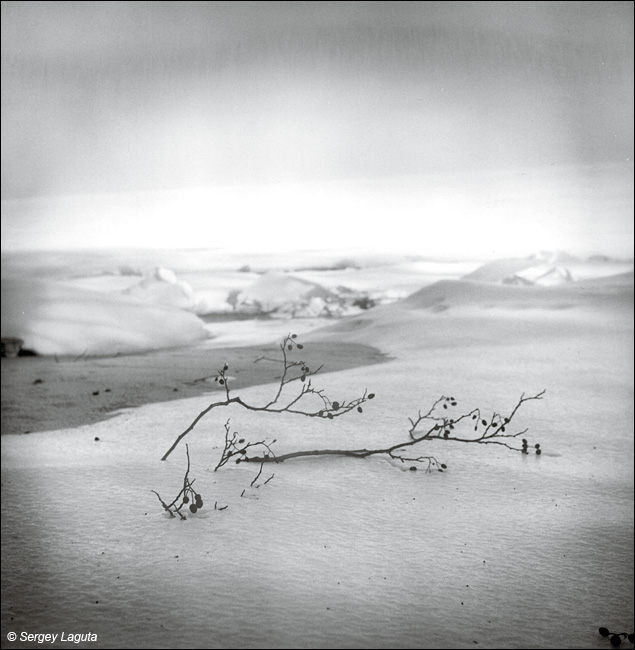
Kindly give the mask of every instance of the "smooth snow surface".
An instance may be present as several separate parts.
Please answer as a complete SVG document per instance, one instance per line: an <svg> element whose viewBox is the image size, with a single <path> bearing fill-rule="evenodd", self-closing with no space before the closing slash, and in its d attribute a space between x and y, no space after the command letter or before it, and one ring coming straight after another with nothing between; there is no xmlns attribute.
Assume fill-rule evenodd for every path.
<svg viewBox="0 0 635 650"><path fill-rule="evenodd" d="M165 516L152 488L169 500L181 489L186 458L183 443L165 463L158 460L175 438L219 394L145 406L100 423L71 430L3 437L2 647L34 647L26 643L6 644L6 632L97 633L98 643L59 644L55 647L150 648L607 648L596 628L633 631L633 361L632 286L621 276L613 281L568 283L555 287L530 287L452 280L426 286L404 299L299 335L307 350L313 341L351 341L373 345L394 358L388 363L315 376L314 385L340 401L361 395L367 387L377 395L363 410L332 421L254 413L233 407L211 412L187 438L192 460L191 475L206 507L183 522ZM545 399L524 404L516 423L532 444L540 442L544 454L524 456L501 448L438 441L420 444L418 453L435 455L449 469L428 474L385 459L313 458L266 466L256 486L249 487L258 467L229 465L213 473L221 450L225 420L249 440L275 439L277 453L301 449L379 446L407 438L408 421L442 394L456 396L458 414L479 405L484 413L509 413L522 393L535 394L546 388ZM240 391L244 401L262 405L276 392L273 384ZM287 334L289 323L250 321L246 332L279 325L278 339Z"/></svg>
<svg viewBox="0 0 635 650"><path fill-rule="evenodd" d="M144 303L123 295L67 287L59 283L30 280L4 280L2 291L2 335L24 339L24 347L44 355L71 355L110 356L186 345L206 338L207 334L202 322L193 315L176 308L154 303Z"/></svg>

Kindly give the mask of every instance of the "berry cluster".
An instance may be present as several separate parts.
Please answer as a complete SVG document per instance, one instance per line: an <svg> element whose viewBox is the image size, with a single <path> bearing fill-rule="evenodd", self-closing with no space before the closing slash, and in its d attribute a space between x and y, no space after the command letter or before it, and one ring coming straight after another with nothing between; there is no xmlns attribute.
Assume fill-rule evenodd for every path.
<svg viewBox="0 0 635 650"><path fill-rule="evenodd" d="M295 342L295 339L297 339L297 335L295 334L290 334L292 335L286 337L287 347L288 350L291 351L295 345L296 348L300 350L304 347L302 344Z"/></svg>
<svg viewBox="0 0 635 650"><path fill-rule="evenodd" d="M225 364L222 370L218 371L218 375L216 376L214 381L218 383L222 386L226 385L227 383L227 378L225 374L226 372L229 368L228 364Z"/></svg>
<svg viewBox="0 0 635 650"><path fill-rule="evenodd" d="M333 419L333 413L345 409L348 411L358 403L376 398L374 393L369 393L362 398L350 403L341 403L338 401L334 401L330 402L330 408L320 410L318 413L318 417L325 417L329 419ZM363 414L363 410L361 406L357 406L356 411Z"/></svg>
<svg viewBox="0 0 635 650"><path fill-rule="evenodd" d="M190 502L189 508L190 512L194 514L204 506L203 501L201 495L192 488L190 483L186 489L181 506L180 505L179 510L187 504ZM194 503L190 503L191 500L192 497L194 499Z"/></svg>
<svg viewBox="0 0 635 650"><path fill-rule="evenodd" d="M528 442L527 440L523 438L522 441L522 453L524 454L528 454ZM534 445L536 455L541 455L542 451L539 444L538 443Z"/></svg>
<svg viewBox="0 0 635 650"><path fill-rule="evenodd" d="M493 430L498 429L500 433L504 433L506 430L506 425L509 423L510 419L506 417L504 418L497 414L495 414L492 418L490 423L485 419L480 420L480 424L484 427L490 428ZM480 411L479 414L472 414L472 420L477 420L480 414ZM478 431L479 422L476 422L474 429L474 431Z"/></svg>
<svg viewBox="0 0 635 650"><path fill-rule="evenodd" d="M621 633L612 633L605 627L601 627L597 630L602 637L610 637L610 642L613 647L619 647L622 642L622 637L628 640L631 644L635 644L635 634L631 633L630 634L625 632Z"/></svg>
<svg viewBox="0 0 635 650"><path fill-rule="evenodd" d="M157 497L161 503L164 509L172 518L178 515L181 520L186 520L186 516L181 511L185 506L189 504L189 510L194 515L199 509L203 507L203 501L201 495L192 487L195 480L189 480L190 464L189 448L186 444L187 466L183 481L183 487L171 503L166 503L156 490L151 490ZM181 499L181 503L177 504Z"/></svg>

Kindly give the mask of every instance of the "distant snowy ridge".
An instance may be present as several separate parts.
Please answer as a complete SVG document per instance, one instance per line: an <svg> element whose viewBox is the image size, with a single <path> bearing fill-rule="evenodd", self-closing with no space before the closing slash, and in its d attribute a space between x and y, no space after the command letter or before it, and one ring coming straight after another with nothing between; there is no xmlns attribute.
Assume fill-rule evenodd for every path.
<svg viewBox="0 0 635 650"><path fill-rule="evenodd" d="M516 258L496 260L485 264L461 279L483 282L524 285L550 286L618 275L632 271L633 266L632 262L613 260L607 257L596 255L584 260L572 256L562 251L552 252L542 251L526 258Z"/></svg>

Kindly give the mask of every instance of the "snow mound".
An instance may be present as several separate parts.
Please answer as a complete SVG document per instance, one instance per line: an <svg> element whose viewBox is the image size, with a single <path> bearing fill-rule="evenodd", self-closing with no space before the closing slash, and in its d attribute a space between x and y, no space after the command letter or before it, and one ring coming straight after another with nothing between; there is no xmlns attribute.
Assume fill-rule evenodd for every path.
<svg viewBox="0 0 635 650"><path fill-rule="evenodd" d="M179 281L175 273L167 268L156 267L150 275L144 278L138 283L126 288L122 293L142 302L155 304L194 312L198 313L199 302L192 288L187 282Z"/></svg>
<svg viewBox="0 0 635 650"><path fill-rule="evenodd" d="M611 305L616 309L632 303L633 287L625 282L618 283L613 286L606 282L601 283L591 280L583 282L566 282L549 286L542 286L534 284L525 286L473 282L464 280L457 281L444 280L415 292L403 301L403 307L418 309L430 309L434 311L444 311L454 307L471 308L475 307L487 310L498 307L521 312L529 309L558 310L576 306L601 310Z"/></svg>
<svg viewBox="0 0 635 650"><path fill-rule="evenodd" d="M624 274L632 271L633 267L632 261L614 260L605 256L595 255L585 260L578 259L561 251L554 253L542 251L527 258L516 258L496 260L485 264L474 271L462 277L463 280L482 282L530 286L534 285L543 286L551 286L602 278Z"/></svg>
<svg viewBox="0 0 635 650"><path fill-rule="evenodd" d="M271 271L262 275L249 287L232 295L229 299L236 311L243 313L266 314L276 317L289 318L339 317L359 313L373 304L367 297L344 287L329 289L318 283L278 271Z"/></svg>
<svg viewBox="0 0 635 650"><path fill-rule="evenodd" d="M23 338L25 348L43 355L75 355L109 356L182 346L208 337L202 321L194 315L172 307L142 302L120 294L91 291L43 281L6 280L2 288L2 337Z"/></svg>
<svg viewBox="0 0 635 650"><path fill-rule="evenodd" d="M141 302L188 311L200 316L212 313L227 312L231 310L231 306L227 301L228 293L221 286L211 290L195 291L190 283L178 279L177 275L173 270L162 267L155 267L141 274L144 278L132 285L127 286L121 291L122 295L130 297ZM210 283L214 284L215 279L213 276Z"/></svg>

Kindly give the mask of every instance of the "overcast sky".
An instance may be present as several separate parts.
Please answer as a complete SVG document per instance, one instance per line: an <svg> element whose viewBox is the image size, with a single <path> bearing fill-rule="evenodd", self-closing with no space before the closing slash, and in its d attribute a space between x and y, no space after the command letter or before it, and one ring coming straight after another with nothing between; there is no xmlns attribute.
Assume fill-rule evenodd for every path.
<svg viewBox="0 0 635 650"><path fill-rule="evenodd" d="M206 230L188 245L233 245L240 232L220 223L229 212L234 220L266 219L273 237L310 203L332 211L352 237L361 214L377 205L423 230L428 219L448 218L458 223L479 217L486 231L516 211L519 229L527 226L527 200L542 212L551 205L554 244L564 243L554 234L563 228L578 232L575 246L584 248L594 226L607 232L606 247L616 245L632 230L633 71L633 2L120 2L2 2L2 172L3 228L10 246L20 246L20 231L56 246L87 244L103 221L106 201L111 227L137 217L140 232L152 222L125 204L121 193L208 188L208 192L170 194L171 203L191 227ZM82 219L68 216L66 199L37 199L100 194L100 200L86 199ZM154 228L165 228L175 213L162 213ZM118 243L140 244L134 238ZM159 194L154 203L167 204Z"/></svg>

